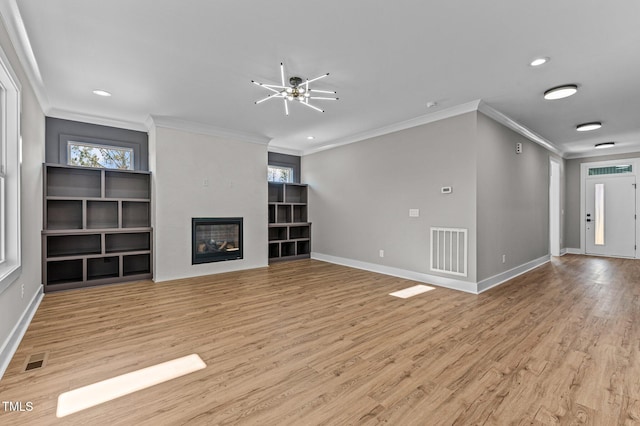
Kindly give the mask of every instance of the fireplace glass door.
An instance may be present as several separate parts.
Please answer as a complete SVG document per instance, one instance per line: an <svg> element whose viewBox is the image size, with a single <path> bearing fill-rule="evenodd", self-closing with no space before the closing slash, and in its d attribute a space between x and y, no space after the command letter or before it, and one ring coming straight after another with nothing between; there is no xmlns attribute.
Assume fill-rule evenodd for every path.
<svg viewBox="0 0 640 426"><path fill-rule="evenodd" d="M196 264L229 260L243 259L242 246L242 218L192 218L192 264Z"/></svg>

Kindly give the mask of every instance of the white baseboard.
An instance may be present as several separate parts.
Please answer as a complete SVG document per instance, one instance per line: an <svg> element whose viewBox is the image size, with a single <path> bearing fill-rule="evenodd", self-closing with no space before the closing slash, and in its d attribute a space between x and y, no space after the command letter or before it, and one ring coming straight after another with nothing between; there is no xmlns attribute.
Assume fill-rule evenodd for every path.
<svg viewBox="0 0 640 426"><path fill-rule="evenodd" d="M565 256L563 255L567 254L567 250L566 248L562 248L560 251L560 256Z"/></svg>
<svg viewBox="0 0 640 426"><path fill-rule="evenodd" d="M538 267L550 261L550 255L546 255L518 266L509 270L480 281L477 286L479 293L483 292L513 278Z"/></svg>
<svg viewBox="0 0 640 426"><path fill-rule="evenodd" d="M29 304L23 313L20 319L5 342L0 347L0 380L1 380L22 339L28 328L43 298L43 287L41 284Z"/></svg>
<svg viewBox="0 0 640 426"><path fill-rule="evenodd" d="M578 248L566 248L565 250L567 254L584 254L584 252L582 249Z"/></svg>
<svg viewBox="0 0 640 426"><path fill-rule="evenodd" d="M546 255L523 264L509 270L483 280L477 283L465 281L422 273L376 264L314 252L311 252L311 258L313 259L383 274L412 280L474 294L478 294L488 290L540 266L550 261L550 255Z"/></svg>
<svg viewBox="0 0 640 426"><path fill-rule="evenodd" d="M416 281L457 290L473 294L477 294L477 287L475 283L466 281L438 276L397 268L366 262L323 254L322 253L312 252L310 257L313 259L369 271Z"/></svg>

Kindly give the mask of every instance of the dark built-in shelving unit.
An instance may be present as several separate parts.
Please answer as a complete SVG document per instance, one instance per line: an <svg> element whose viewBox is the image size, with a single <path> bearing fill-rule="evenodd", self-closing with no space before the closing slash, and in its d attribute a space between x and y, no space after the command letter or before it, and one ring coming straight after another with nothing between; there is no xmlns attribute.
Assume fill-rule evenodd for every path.
<svg viewBox="0 0 640 426"><path fill-rule="evenodd" d="M308 188L307 184L268 182L268 206L269 228L268 232L269 246L269 262L309 258L311 251L311 224L308 220Z"/></svg>
<svg viewBox="0 0 640 426"><path fill-rule="evenodd" d="M46 292L152 278L151 252L153 232L151 226L150 206L151 202L151 172L76 167L53 164L44 164L44 207L42 239L43 261L43 281Z"/></svg>

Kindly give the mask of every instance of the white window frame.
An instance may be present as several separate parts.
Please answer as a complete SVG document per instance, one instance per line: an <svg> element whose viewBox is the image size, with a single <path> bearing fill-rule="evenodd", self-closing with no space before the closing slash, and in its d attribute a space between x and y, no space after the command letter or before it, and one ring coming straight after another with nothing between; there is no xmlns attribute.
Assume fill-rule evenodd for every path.
<svg viewBox="0 0 640 426"><path fill-rule="evenodd" d="M21 233L20 208L21 160L22 162L20 127L21 99L21 85L4 51L0 47L0 173L2 185L2 195L0 219L0 294L20 276L21 270Z"/></svg>

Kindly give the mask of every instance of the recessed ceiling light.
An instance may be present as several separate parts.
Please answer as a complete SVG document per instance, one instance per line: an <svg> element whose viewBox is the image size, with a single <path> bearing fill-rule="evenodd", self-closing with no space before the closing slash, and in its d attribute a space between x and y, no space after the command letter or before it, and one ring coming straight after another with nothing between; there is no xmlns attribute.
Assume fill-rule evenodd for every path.
<svg viewBox="0 0 640 426"><path fill-rule="evenodd" d="M577 85L564 85L549 89L549 90L545 91L544 95L544 99L549 100L555 100L565 98L574 95L577 91L578 88Z"/></svg>
<svg viewBox="0 0 640 426"><path fill-rule="evenodd" d="M93 93L98 96L109 97L113 95L109 92L102 90L93 90Z"/></svg>
<svg viewBox="0 0 640 426"><path fill-rule="evenodd" d="M615 142L602 142L604 143L599 143L595 145L596 150L597 149L601 149L613 147L615 144Z"/></svg>
<svg viewBox="0 0 640 426"><path fill-rule="evenodd" d="M576 127L576 130L580 132L590 131L599 129L603 126L601 122L591 122L589 123L585 123L581 124Z"/></svg>
<svg viewBox="0 0 640 426"><path fill-rule="evenodd" d="M313 136L307 136L308 141L309 140L312 140L316 138Z"/></svg>
<svg viewBox="0 0 640 426"><path fill-rule="evenodd" d="M535 67L537 67L543 65L549 61L551 59L547 57L539 57L530 62L530 66Z"/></svg>

